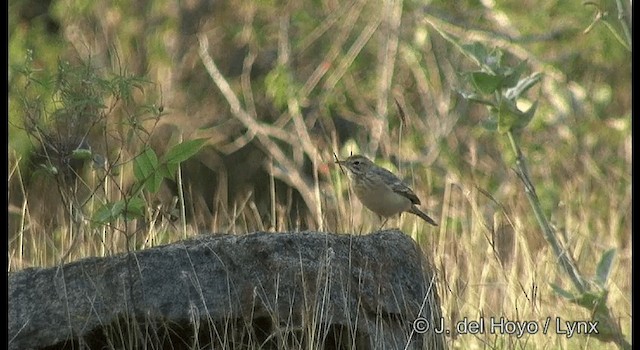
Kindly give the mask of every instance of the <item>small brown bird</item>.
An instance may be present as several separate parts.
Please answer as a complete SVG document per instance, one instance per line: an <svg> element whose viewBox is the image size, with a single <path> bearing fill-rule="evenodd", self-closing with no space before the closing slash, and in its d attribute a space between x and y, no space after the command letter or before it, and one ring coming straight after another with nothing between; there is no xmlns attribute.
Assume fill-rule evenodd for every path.
<svg viewBox="0 0 640 350"><path fill-rule="evenodd" d="M413 191L409 187L390 171L375 164L367 158L361 155L353 155L342 161L338 160L337 163L346 167L349 171L349 175L356 195L363 205L381 217L385 217L384 225L389 217L404 212L408 212L418 216L431 225L438 226L435 221L416 206L421 204L420 200Z"/></svg>

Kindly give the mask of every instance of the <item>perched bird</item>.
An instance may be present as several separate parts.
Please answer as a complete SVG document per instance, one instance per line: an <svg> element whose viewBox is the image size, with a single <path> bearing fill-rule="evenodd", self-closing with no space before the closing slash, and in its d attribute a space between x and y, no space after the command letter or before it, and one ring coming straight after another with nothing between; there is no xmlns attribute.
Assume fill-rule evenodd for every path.
<svg viewBox="0 0 640 350"><path fill-rule="evenodd" d="M337 163L345 167L349 170L349 176L353 185L354 192L363 205L381 217L385 217L384 225L389 217L404 212L408 212L418 216L431 225L438 226L435 221L416 206L421 204L420 200L412 190L402 181L390 171L375 164L367 158L361 155L353 155L344 160L337 160Z"/></svg>

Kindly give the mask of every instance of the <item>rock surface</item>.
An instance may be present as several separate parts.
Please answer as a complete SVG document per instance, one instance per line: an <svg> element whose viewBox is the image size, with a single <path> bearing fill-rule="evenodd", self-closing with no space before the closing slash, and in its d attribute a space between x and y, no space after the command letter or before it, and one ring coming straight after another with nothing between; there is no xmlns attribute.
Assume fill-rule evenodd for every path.
<svg viewBox="0 0 640 350"><path fill-rule="evenodd" d="M157 348L187 349L202 348L227 349L441 349L445 347L444 338L432 331L421 334L413 331L413 321L420 317L432 321L440 319L440 308L432 272L415 242L402 232L390 230L362 236L355 236L309 232L289 233L257 233L242 235L202 236L168 245L106 258L89 258L54 268L25 270L8 274L8 328L10 349L108 349Z"/></svg>

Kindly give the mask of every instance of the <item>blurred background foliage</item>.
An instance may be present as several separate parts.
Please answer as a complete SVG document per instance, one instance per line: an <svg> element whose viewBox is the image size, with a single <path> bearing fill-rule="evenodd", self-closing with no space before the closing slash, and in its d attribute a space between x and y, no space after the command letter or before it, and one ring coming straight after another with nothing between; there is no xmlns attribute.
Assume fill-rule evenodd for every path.
<svg viewBox="0 0 640 350"><path fill-rule="evenodd" d="M504 207L533 261L545 244L513 167L515 157L509 150L507 139L487 128L487 109L464 98L474 64L443 36L502 50L506 66L525 62L524 76L541 72L542 80L517 103L524 110L538 100L536 114L519 136L540 201L579 264L592 271L596 256L609 247L617 247L621 266L630 267L631 209L631 2L615 0L592 2L549 0L501 1L324 0L302 1L121 0L115 1L61 0L9 0L9 203L11 247L16 235L51 245L67 222L56 183L40 175L43 151L30 132L25 101L39 101L43 113L58 122L50 135L67 150L91 148L108 162L116 163L114 148L125 151L131 159L147 144L159 155L183 140L206 138L207 142L198 155L183 164L181 176L175 181L165 180L162 190L146 204L170 212L181 187L184 191L188 223L195 232L244 232L258 230L320 229L330 231L357 231L345 223L352 211L341 172L334 165L334 152L340 157L359 152L404 175L420 197L427 212L440 218L440 231L429 245L444 252L441 263L453 259L456 270L446 278L451 282L458 272L466 282L474 280L471 266L490 264L467 254L474 244L484 244L481 226L502 233L498 212ZM101 82L78 93L96 97L101 123L75 123L76 119L60 117L55 79L37 82L40 76L55 77L63 65L93 67L91 81ZM630 305L630 271L623 268L613 274L618 294L610 296L612 305ZM123 190L132 182L133 174L123 170L118 181ZM455 281L447 290L464 300L465 288ZM121 98L126 84L132 84L127 100ZM464 313L464 305L448 314ZM493 201L473 189L492 195Z"/></svg>
<svg viewBox="0 0 640 350"><path fill-rule="evenodd" d="M269 156L264 146L247 135L247 126L237 120L200 61L198 34L208 37L209 52L243 106L256 119L291 131L291 98L296 100L319 156L298 153L294 144L283 148L303 174L326 167L342 143L352 138L365 154L432 166L437 175L451 173L461 179L492 172L487 189L493 193L505 180L504 162L511 156L493 141L494 135L478 128L484 117L483 109L463 101L458 93L470 64L438 34L438 29L463 40L505 49L511 61L526 60L531 72L544 73L542 87L536 91L542 103L523 139L545 195L549 211L561 201L558 179L571 181L575 174L588 172L594 175L583 190L592 192L598 201L606 201L609 186L617 193L628 189L630 162L630 52L615 37L624 35L623 21L630 23L628 3L609 1L594 6L576 2L552 1L495 2L491 1L339 1L116 1L112 2L11 0L9 4L9 55L11 68L21 65L30 51L37 69L54 72L59 61L88 62L101 72L126 72L154 83L143 92L167 112L149 141L161 153L165 141L181 137L211 137L208 151L194 168L191 182L208 210L199 211L198 227L207 228L216 192L225 185L226 205L252 191L261 212L268 212L267 187L269 173L298 191L307 190L266 169ZM30 158L30 142L20 128L23 118L14 100L22 78L10 68L10 149L24 162ZM402 130L394 98L407 110L409 119ZM218 180L224 172L223 182L197 180L210 173ZM310 205L294 193L299 208ZM318 223L304 219L305 227L315 227ZM618 19L618 6L622 6L622 19ZM598 12L606 16L594 22Z"/></svg>

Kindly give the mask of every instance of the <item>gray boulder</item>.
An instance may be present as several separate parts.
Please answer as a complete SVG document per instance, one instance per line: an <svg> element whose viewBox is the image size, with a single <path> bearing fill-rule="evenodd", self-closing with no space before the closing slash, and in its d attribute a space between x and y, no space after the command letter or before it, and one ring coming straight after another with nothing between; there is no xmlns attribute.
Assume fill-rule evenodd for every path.
<svg viewBox="0 0 640 350"><path fill-rule="evenodd" d="M416 332L413 326L416 319L440 322L440 308L432 271L416 243L402 232L390 230L360 236L307 232L201 236L172 244L105 258L89 258L53 268L24 270L8 274L8 332L10 349L264 349L444 349L445 343L442 336L432 330Z"/></svg>

